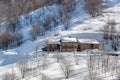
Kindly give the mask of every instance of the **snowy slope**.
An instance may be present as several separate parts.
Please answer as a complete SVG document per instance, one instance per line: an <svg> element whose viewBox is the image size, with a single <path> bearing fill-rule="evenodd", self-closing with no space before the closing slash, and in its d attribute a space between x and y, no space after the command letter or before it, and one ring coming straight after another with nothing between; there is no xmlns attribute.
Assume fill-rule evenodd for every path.
<svg viewBox="0 0 120 80"><path fill-rule="evenodd" d="M94 39L97 39L101 44L102 42L102 36L103 36L101 31L100 28L103 27L108 20L109 19L115 19L117 23L119 23L117 26L118 26L118 30L120 30L120 20L119 21L120 13L120 1L118 0L108 0L108 4L107 2L108 7L109 8L105 9L103 15L93 18L86 14L84 10L83 9L83 5L79 4L76 9L77 10L72 13L72 18L70 24L70 28L68 30L64 30L63 25L60 25L52 29L52 31L50 31L46 32L45 36L41 37L40 37L35 41L33 42L29 40L27 41L19 47L16 48L11 50L8 50L8 52L2 51L0 51L0 65L3 67L0 67L0 74L3 74L1 70L6 70L7 72L7 69L11 69L10 64L10 66L6 68L5 64L6 65L13 63L25 58L30 54L30 55L35 52L36 46L39 46L39 51L44 45L44 39L49 38L58 38L68 36L70 36L74 38ZM76 66L75 65L76 73L82 73L67 79L70 80L83 80L84 77L83 76L87 73L83 71L87 70L86 69L86 63L83 58L80 58L81 62L82 65ZM59 68L57 63L55 62L51 65L50 65L48 69L41 72L51 77L52 78L63 77L63 75L61 75L61 73L58 68ZM23 17L21 19L21 24L25 27L21 29L21 31L24 35L25 40L26 39L29 38L28 32L29 33L31 27L31 23ZM40 16L39 13L40 12L39 9L34 12L32 12L28 15L34 15L31 17ZM114 51L108 46L111 44L106 45L106 51ZM50 9L56 10L56 5L53 5ZM44 13L47 15L52 11L49 11L45 8L46 12ZM32 77L31 80L36 80L39 78L37 77ZM59 33L59 36L54 36L55 33ZM117 52L119 53L120 52L120 48ZM33 18L32 23L34 23L34 19ZM59 75L55 77L56 74L58 74ZM39 18L42 20L42 17ZM78 69L79 71L79 72L77 71ZM65 78L61 79L64 80L64 79ZM50 13L53 14L55 13Z"/></svg>

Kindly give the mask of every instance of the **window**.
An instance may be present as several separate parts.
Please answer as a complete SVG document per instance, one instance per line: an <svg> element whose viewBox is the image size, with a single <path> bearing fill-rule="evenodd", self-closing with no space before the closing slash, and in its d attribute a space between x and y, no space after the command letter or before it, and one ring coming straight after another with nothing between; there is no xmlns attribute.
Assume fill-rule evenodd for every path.
<svg viewBox="0 0 120 80"><path fill-rule="evenodd" d="M94 48L94 44L90 44L90 49L93 49Z"/></svg>
<svg viewBox="0 0 120 80"><path fill-rule="evenodd" d="M61 45L57 44L57 48L61 47L59 46Z"/></svg>

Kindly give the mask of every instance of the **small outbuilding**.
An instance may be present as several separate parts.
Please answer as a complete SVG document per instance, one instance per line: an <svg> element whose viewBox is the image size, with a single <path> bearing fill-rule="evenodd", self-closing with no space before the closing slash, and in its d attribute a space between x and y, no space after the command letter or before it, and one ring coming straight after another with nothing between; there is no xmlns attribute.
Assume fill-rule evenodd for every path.
<svg viewBox="0 0 120 80"><path fill-rule="evenodd" d="M99 49L99 42L97 40L93 39L78 39L78 46L77 51L81 51L87 49Z"/></svg>

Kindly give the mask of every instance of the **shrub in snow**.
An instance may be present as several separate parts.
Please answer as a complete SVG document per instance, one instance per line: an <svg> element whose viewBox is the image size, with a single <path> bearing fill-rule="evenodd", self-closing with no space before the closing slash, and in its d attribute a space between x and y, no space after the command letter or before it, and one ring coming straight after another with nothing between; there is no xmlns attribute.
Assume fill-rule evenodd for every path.
<svg viewBox="0 0 120 80"><path fill-rule="evenodd" d="M41 80L49 80L49 79L45 74L41 74L42 78Z"/></svg>
<svg viewBox="0 0 120 80"><path fill-rule="evenodd" d="M58 62L63 59L63 57L61 53L57 52L54 52L56 53L52 56L55 58L56 58L57 62Z"/></svg>
<svg viewBox="0 0 120 80"><path fill-rule="evenodd" d="M15 80L16 76L14 73L6 73L2 76L2 80Z"/></svg>

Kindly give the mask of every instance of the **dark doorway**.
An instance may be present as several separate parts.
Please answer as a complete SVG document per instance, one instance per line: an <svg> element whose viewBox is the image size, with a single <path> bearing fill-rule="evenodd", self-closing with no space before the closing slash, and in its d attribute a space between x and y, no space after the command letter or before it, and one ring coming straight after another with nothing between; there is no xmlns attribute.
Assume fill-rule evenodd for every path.
<svg viewBox="0 0 120 80"><path fill-rule="evenodd" d="M90 44L90 49L94 49L94 44Z"/></svg>
<svg viewBox="0 0 120 80"><path fill-rule="evenodd" d="M79 45L78 44L77 51L81 51L81 46Z"/></svg>

